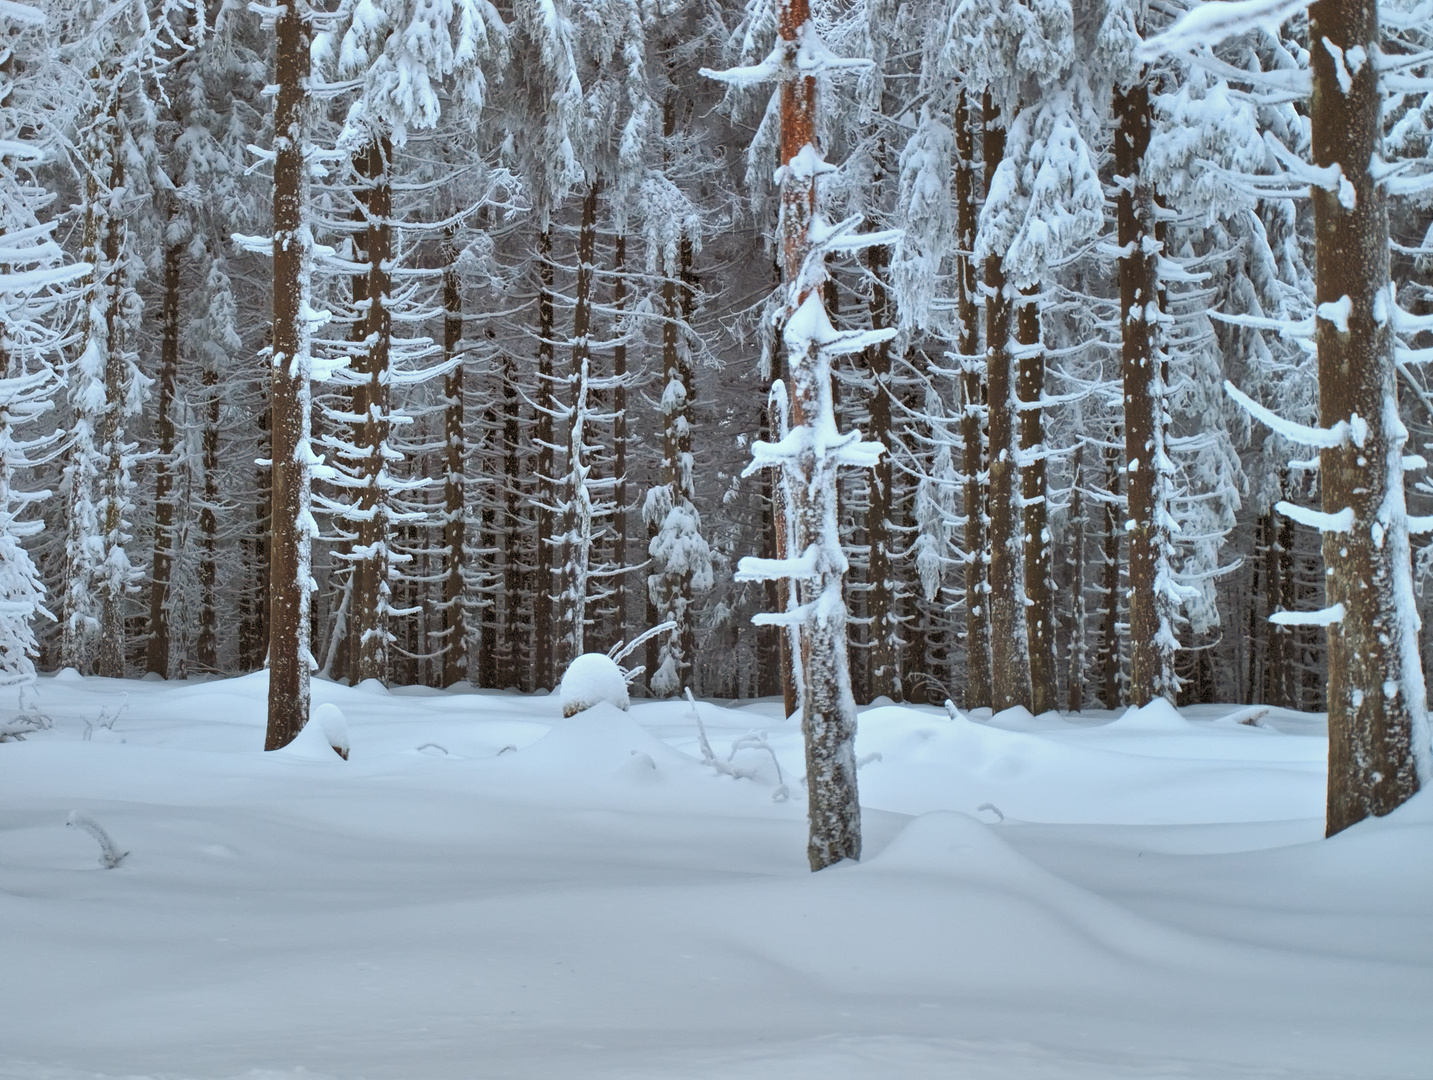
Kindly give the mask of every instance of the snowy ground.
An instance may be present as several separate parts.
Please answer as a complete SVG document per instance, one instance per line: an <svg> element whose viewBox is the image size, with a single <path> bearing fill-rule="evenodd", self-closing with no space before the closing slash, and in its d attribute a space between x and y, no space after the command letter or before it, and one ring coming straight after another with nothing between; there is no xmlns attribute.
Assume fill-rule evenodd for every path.
<svg viewBox="0 0 1433 1080"><path fill-rule="evenodd" d="M1274 712L1248 727L1234 708L952 722L941 710L883 707L862 713L859 755L880 754L860 770L867 858L813 875L805 867L799 732L770 704L700 709L717 755L754 728L767 732L793 797L779 802L771 754L742 749L733 762L756 775L736 780L702 764L688 705L638 702L629 715L606 706L563 721L556 698L315 686L348 717L352 756L263 753L264 677L205 683L118 682L61 675L38 684L53 729L0 745L0 1079L147 1078L170 1080L588 1080L935 1078L1072 1080L1255 1077L1433 1078L1433 798L1420 797L1393 816L1320 841L1325 743L1320 719ZM87 810L129 855L116 870L101 869L97 842L65 819Z"/></svg>

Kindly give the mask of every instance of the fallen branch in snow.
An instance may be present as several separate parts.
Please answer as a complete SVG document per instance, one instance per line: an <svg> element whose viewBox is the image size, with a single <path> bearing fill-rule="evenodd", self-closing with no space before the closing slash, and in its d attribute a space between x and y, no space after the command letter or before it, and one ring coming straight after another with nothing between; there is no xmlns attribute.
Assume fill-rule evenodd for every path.
<svg viewBox="0 0 1433 1080"><path fill-rule="evenodd" d="M1002 811L992 803L983 803L975 809L977 813L988 811L992 812L997 816L999 823L1003 823L1005 819Z"/></svg>
<svg viewBox="0 0 1433 1080"><path fill-rule="evenodd" d="M114 725L128 706L128 692L121 694L121 700L115 711L111 715L108 705L102 706L99 715L94 721L84 720L85 726L85 731L82 737L82 741L90 741L96 727L109 731L113 731Z"/></svg>
<svg viewBox="0 0 1433 1080"><path fill-rule="evenodd" d="M772 801L785 801L789 796L789 789L785 783L779 762L764 733L753 731L733 742L728 759L729 763L738 751L744 749L766 750L770 755L777 775L778 785L772 795Z"/></svg>
<svg viewBox="0 0 1433 1080"><path fill-rule="evenodd" d="M24 741L25 735L41 730L47 730L53 726L53 719L40 711L38 695L32 685L26 684L19 687L18 698L18 711L13 719L0 725L0 742L13 741Z"/></svg>
<svg viewBox="0 0 1433 1080"><path fill-rule="evenodd" d="M104 869L117 868L129 853L119 851L104 828L89 815L80 810L73 810L67 819L66 826L79 828L88 833L98 842L101 848L101 864Z"/></svg>
<svg viewBox="0 0 1433 1080"><path fill-rule="evenodd" d="M703 761L721 774L730 776L734 779L756 779L756 773L752 770L738 768L716 758L712 750L694 698L689 687L684 693L691 706L691 713L697 724L699 743Z"/></svg>

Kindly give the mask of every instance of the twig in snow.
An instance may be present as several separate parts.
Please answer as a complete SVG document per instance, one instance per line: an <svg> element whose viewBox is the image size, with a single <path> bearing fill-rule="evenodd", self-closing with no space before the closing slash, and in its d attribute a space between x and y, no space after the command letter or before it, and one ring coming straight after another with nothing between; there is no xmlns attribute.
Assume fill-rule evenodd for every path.
<svg viewBox="0 0 1433 1080"><path fill-rule="evenodd" d="M994 804L988 803L984 803L976 808L977 813L988 810L994 813L998 818L1000 823L1004 822L1005 818L1002 812Z"/></svg>
<svg viewBox="0 0 1433 1080"><path fill-rule="evenodd" d="M70 813L66 823L67 827L77 827L90 834L101 846L101 864L104 869L117 868L129 853L119 851L104 828L89 815L80 810L75 810Z"/></svg>
<svg viewBox="0 0 1433 1080"><path fill-rule="evenodd" d="M684 693L691 706L691 714L696 721L700 748L704 763L708 765L721 774L730 776L734 779L757 779L754 771L735 767L717 758L712 750L694 698L689 687Z"/></svg>
<svg viewBox="0 0 1433 1080"><path fill-rule="evenodd" d="M38 693L32 684L21 684L18 694L18 711L13 719L0 725L0 742L11 741L24 741L25 735L41 730L47 730L53 726L53 719L40 711Z"/></svg>
<svg viewBox="0 0 1433 1080"><path fill-rule="evenodd" d="M728 759L729 764L738 751L744 749L766 750L771 757L777 775L778 785L772 796L773 801L785 801L789 796L790 792L784 780L779 762L764 733L753 731L733 742Z"/></svg>

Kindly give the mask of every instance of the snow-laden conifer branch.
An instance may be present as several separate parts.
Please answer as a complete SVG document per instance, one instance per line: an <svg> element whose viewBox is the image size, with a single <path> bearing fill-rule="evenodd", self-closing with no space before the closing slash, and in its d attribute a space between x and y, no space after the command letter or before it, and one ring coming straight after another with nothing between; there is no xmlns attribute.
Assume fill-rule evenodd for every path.
<svg viewBox="0 0 1433 1080"><path fill-rule="evenodd" d="M1346 609L1341 602L1330 607L1316 611L1307 612L1297 611L1280 611L1269 615L1269 621L1278 625L1291 626L1331 627L1341 622L1346 614Z"/></svg>
<svg viewBox="0 0 1433 1080"><path fill-rule="evenodd" d="M1351 426L1348 421L1340 421L1330 429L1316 428L1286 420L1251 399L1226 379L1224 386L1229 396L1252 416L1283 437L1297 444L1325 449L1340 447L1350 438Z"/></svg>
<svg viewBox="0 0 1433 1080"><path fill-rule="evenodd" d="M1165 31L1145 41L1136 51L1142 62L1151 63L1170 53L1189 52L1212 47L1233 36L1252 30L1261 30L1277 42L1281 25L1307 7L1306 0L1222 0L1211 2L1205 1L1187 12Z"/></svg>

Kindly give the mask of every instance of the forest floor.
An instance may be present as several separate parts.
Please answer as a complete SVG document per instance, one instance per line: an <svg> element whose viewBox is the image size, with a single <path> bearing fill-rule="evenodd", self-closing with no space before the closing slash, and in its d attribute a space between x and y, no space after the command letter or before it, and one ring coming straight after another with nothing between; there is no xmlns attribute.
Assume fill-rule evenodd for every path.
<svg viewBox="0 0 1433 1080"><path fill-rule="evenodd" d="M347 763L321 745L263 754L265 676L206 682L111 681L64 674L39 680L37 704L54 726L0 747L0 1076L4 1080L688 1080L1147 1080L1273 1077L1427 1080L1433 1073L1433 794L1325 842L1321 838L1326 740L1322 717L1224 707L951 720L941 709L885 706L862 710L859 741L865 835L865 858L812 875L806 865L800 733L773 702L699 706L716 758L755 728L768 744L735 752L736 779L704 763L690 705L638 701L627 715L605 705L564 721L556 697L315 685L315 699L343 709L353 747ZM107 871L95 838L65 821L86 811L128 856ZM780 800L775 760L792 797Z"/></svg>

